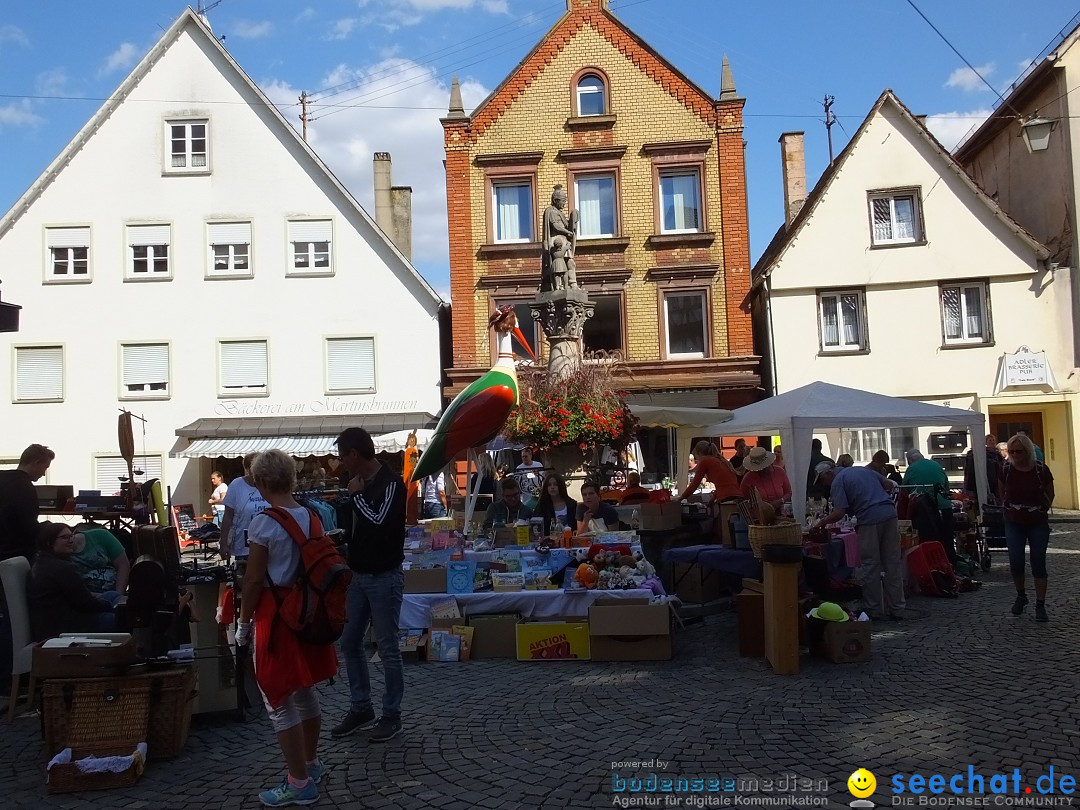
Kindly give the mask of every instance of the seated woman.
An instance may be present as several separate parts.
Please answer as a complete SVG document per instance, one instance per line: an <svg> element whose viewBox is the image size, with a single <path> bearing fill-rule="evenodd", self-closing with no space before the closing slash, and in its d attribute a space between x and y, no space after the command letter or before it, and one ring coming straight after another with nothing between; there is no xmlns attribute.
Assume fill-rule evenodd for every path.
<svg viewBox="0 0 1080 810"><path fill-rule="evenodd" d="M688 486L680 495L680 500L686 499L696 492L705 478L715 486L715 501L722 501L741 497L738 477L731 463L718 454L714 445L707 441L703 440L695 444L694 455L697 460L693 478Z"/></svg>
<svg viewBox="0 0 1080 810"><path fill-rule="evenodd" d="M28 590L28 600L34 639L39 641L57 636L65 632L111 632L115 627L114 603L118 597L115 591L106 593L103 598L92 594L80 576L77 568L70 558L74 552L74 535L70 527L60 523L44 522L39 527L38 552L31 572Z"/></svg>
<svg viewBox="0 0 1080 810"><path fill-rule="evenodd" d="M786 500L791 499L791 486L786 471L775 466L775 455L761 447L754 447L742 462L747 471L741 482L741 492L744 498L750 498L752 490L756 489L761 499L768 502L778 513Z"/></svg>
<svg viewBox="0 0 1080 810"><path fill-rule="evenodd" d="M583 502L577 506L576 515L578 533L602 531L606 530L617 531L620 523L618 513L614 508L600 500L599 487L595 482L587 481L581 487Z"/></svg>
<svg viewBox="0 0 1080 810"><path fill-rule="evenodd" d="M125 593L130 572L130 566L125 549L118 539L108 530L89 524L77 528L74 537L74 553L70 558L90 592L97 595L109 592Z"/></svg>
<svg viewBox="0 0 1080 810"><path fill-rule="evenodd" d="M627 486L622 492L621 504L626 505L636 505L648 502L651 491L640 486L640 474L635 471L630 471L627 475Z"/></svg>
<svg viewBox="0 0 1080 810"><path fill-rule="evenodd" d="M573 529L575 525L578 503L568 496L565 480L559 473L551 472L545 478L537 505L532 515L544 518L544 526L543 531L545 536L550 534L555 523L560 523L565 527Z"/></svg>

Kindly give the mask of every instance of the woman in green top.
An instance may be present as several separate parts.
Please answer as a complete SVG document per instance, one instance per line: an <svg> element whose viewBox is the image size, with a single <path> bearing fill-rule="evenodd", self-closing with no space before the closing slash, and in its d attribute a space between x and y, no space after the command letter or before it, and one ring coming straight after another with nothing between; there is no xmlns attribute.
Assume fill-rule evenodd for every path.
<svg viewBox="0 0 1080 810"><path fill-rule="evenodd" d="M113 591L123 594L127 588L130 566L124 547L116 537L108 530L90 525L84 528L78 529L74 536L74 552L69 559L75 564L80 576L91 593L98 595Z"/></svg>

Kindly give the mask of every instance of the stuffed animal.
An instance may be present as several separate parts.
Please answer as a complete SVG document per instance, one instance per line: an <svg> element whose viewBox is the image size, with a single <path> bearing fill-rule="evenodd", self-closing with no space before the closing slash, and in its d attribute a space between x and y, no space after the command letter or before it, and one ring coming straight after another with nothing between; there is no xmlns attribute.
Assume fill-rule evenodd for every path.
<svg viewBox="0 0 1080 810"><path fill-rule="evenodd" d="M598 572L593 566L585 563L578 566L575 575L575 580L587 589L592 589L596 588L598 580Z"/></svg>

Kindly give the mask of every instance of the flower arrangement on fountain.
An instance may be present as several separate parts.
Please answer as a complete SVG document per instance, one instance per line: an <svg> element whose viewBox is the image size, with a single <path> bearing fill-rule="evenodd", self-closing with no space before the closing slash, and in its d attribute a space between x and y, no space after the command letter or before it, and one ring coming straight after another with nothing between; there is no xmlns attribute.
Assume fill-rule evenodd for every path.
<svg viewBox="0 0 1080 810"><path fill-rule="evenodd" d="M625 401L625 392L619 390L617 383L622 370L617 363L609 362L583 362L565 376L549 375L545 368L519 369L520 398L518 406L511 412L503 432L507 439L546 450L562 446L575 446L581 450L594 446L608 445L618 450L624 449L635 437L637 422Z"/></svg>

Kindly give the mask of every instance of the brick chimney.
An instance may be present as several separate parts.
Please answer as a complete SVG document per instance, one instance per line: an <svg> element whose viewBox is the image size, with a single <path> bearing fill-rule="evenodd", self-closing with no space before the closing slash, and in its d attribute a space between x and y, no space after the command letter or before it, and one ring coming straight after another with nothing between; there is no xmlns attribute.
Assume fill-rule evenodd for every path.
<svg viewBox="0 0 1080 810"><path fill-rule="evenodd" d="M609 10L609 0L566 0L567 8L567 12L572 11L576 8L599 8L602 10Z"/></svg>
<svg viewBox="0 0 1080 810"><path fill-rule="evenodd" d="M376 223L407 259L411 260L411 231L412 221L411 204L412 188L405 186L392 186L392 164L390 152L375 152L373 159L373 170Z"/></svg>
<svg viewBox="0 0 1080 810"><path fill-rule="evenodd" d="M786 132L781 135L779 141L781 147L786 225L790 225L801 209L806 199L807 193L803 132Z"/></svg>
<svg viewBox="0 0 1080 810"><path fill-rule="evenodd" d="M411 206L412 188L408 186L392 186L390 190L393 228L393 241L403 255L411 262L412 258L411 238L412 234L412 213Z"/></svg>

